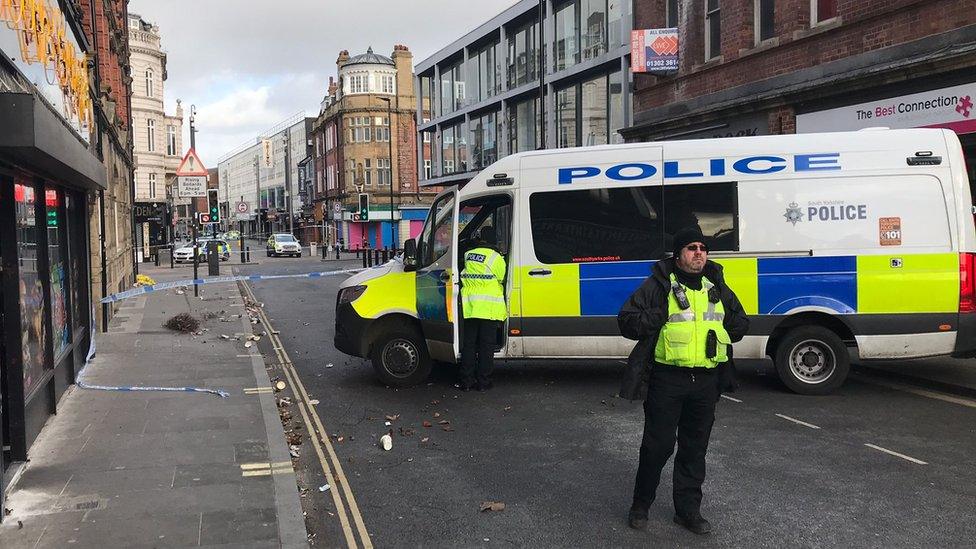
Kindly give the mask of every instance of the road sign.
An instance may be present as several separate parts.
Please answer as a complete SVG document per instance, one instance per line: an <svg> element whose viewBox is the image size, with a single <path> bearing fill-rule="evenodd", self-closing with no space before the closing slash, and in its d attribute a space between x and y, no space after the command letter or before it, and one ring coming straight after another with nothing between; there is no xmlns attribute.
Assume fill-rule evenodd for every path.
<svg viewBox="0 0 976 549"><path fill-rule="evenodd" d="M191 148L182 159L180 164L176 171L176 176L207 176L208 172L194 149Z"/></svg>
<svg viewBox="0 0 976 549"><path fill-rule="evenodd" d="M208 213L199 213L198 216L198 220L200 224L204 224L211 223L211 215Z"/></svg>
<svg viewBox="0 0 976 549"><path fill-rule="evenodd" d="M339 202L335 202L333 208L336 214L339 214L341 211L341 203Z"/></svg>
<svg viewBox="0 0 976 549"><path fill-rule="evenodd" d="M237 203L236 208L237 212L242 213L247 213L249 210L249 206L247 202L241 202Z"/></svg>
<svg viewBox="0 0 976 549"><path fill-rule="evenodd" d="M204 175L196 175L192 176L177 176L178 186L178 194L180 198L203 197L207 195L207 177Z"/></svg>
<svg viewBox="0 0 976 549"><path fill-rule="evenodd" d="M352 216L352 221L355 222L359 222L361 221L360 214L358 213L353 213Z"/></svg>

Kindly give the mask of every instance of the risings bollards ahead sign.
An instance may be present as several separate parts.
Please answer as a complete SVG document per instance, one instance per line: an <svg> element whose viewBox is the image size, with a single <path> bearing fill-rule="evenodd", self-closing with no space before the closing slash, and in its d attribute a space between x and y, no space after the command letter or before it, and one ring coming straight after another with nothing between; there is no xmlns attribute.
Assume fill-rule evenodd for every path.
<svg viewBox="0 0 976 549"><path fill-rule="evenodd" d="M679 41L677 28L663 28L656 29L633 30L631 38L631 56L632 64L631 69L633 73L672 73L679 70Z"/></svg>
<svg viewBox="0 0 976 549"><path fill-rule="evenodd" d="M207 196L207 185L208 173L206 169L194 149L191 148L183 158L179 167L176 171L178 186L178 194L180 198L186 198L203 197Z"/></svg>

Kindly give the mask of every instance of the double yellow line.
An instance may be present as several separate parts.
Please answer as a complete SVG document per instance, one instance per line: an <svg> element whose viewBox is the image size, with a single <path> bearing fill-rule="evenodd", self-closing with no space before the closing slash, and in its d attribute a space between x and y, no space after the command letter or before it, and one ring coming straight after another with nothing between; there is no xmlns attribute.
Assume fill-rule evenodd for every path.
<svg viewBox="0 0 976 549"><path fill-rule="evenodd" d="M321 467L330 486L332 496L348 548L358 548L356 536L357 532L362 548L369 549L373 547L351 488L332 445L328 433L314 408L309 404L310 398L278 336L272 326L264 310L259 307L258 314L262 323L267 328L268 336L286 377L293 390L296 402L306 425L313 425L317 435L309 438L317 454ZM242 280L241 284L245 294L254 304L258 302L248 284ZM350 522L350 514L355 527L355 533Z"/></svg>

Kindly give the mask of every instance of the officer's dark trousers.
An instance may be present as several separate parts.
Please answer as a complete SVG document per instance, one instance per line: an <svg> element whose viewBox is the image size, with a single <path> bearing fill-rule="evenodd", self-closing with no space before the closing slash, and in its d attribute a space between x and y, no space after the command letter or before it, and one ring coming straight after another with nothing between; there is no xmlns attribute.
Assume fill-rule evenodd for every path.
<svg viewBox="0 0 976 549"><path fill-rule="evenodd" d="M639 464L635 485L633 506L646 511L654 501L663 468L674 451L676 439L678 448L674 463L673 496L675 512L683 516L693 516L699 512L702 498L701 488L705 478L705 456L714 418L714 412L718 394L718 386L714 370L684 368L655 364L652 369L650 385L644 405L645 421Z"/></svg>
<svg viewBox="0 0 976 549"><path fill-rule="evenodd" d="M467 386L473 386L476 382L481 385L486 385L490 383L490 378L493 368L493 357L497 330L501 322L492 320L473 318L464 318L463 323L463 328L461 356L460 384Z"/></svg>

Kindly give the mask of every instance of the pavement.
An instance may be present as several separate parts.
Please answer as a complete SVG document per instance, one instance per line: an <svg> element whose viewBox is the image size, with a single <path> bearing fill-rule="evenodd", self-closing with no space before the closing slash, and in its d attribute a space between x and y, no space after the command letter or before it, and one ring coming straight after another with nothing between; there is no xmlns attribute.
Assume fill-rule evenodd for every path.
<svg viewBox="0 0 976 549"><path fill-rule="evenodd" d="M253 344L245 348L244 334L252 334L252 326L236 284L201 286L199 299L191 289L159 291L124 301L107 334L97 334L97 352L83 378L89 384L105 385L221 388L229 392L228 398L192 392L109 392L71 387L32 447L25 469L8 492L6 515L0 529L0 548L66 547L308 547L307 536L294 471L264 359ZM185 311L202 320L202 330L195 335L172 332L161 326L168 318ZM159 282L187 277L183 270L142 264L139 269Z"/></svg>

